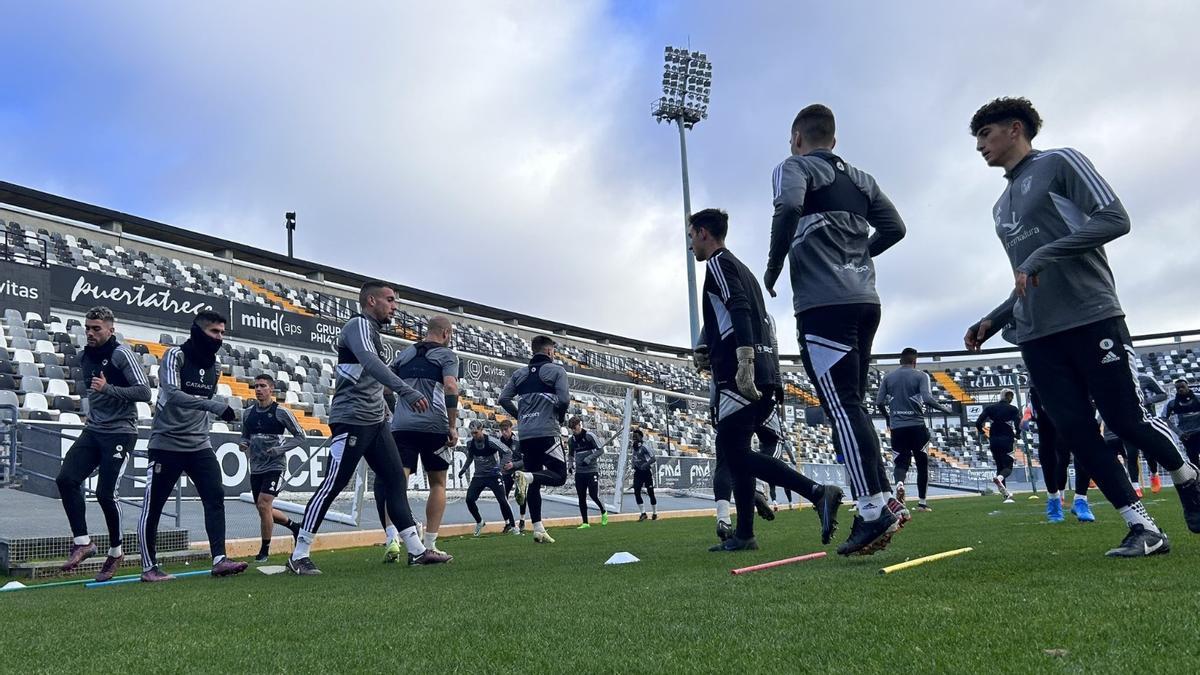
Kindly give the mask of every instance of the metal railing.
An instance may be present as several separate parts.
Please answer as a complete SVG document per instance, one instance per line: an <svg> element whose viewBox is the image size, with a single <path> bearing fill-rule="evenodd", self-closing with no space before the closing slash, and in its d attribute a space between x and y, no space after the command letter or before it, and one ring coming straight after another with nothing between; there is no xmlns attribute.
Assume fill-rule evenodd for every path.
<svg viewBox="0 0 1200 675"><path fill-rule="evenodd" d="M33 447L24 443L24 434L29 433L42 435L74 442L78 437L38 425L18 423L12 425L12 443L9 454L8 469L10 478L29 477L54 483L57 477L39 472L24 466L21 460L23 455L33 455L61 462L63 456ZM182 525L182 482L177 480L173 490L174 512L163 511L162 516L173 518L176 529ZM128 480L136 491L144 492L147 478L123 471L119 479ZM116 501L141 509L144 500L118 496ZM94 498L98 495L95 490L89 488L85 482L82 486L85 496ZM140 450L133 450L129 456L148 458L148 453ZM0 414L3 414L5 408L14 408L10 406L0 406ZM121 493L118 487L117 494Z"/></svg>
<svg viewBox="0 0 1200 675"><path fill-rule="evenodd" d="M8 485L14 478L13 468L16 454L17 438L17 426L19 422L19 410L15 405L9 404L0 405L0 447L0 487Z"/></svg>

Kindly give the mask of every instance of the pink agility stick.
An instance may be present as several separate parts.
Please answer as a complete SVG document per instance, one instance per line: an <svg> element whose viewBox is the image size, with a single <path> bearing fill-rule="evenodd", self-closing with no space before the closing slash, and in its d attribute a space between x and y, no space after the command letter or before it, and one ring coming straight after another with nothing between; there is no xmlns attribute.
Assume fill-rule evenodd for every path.
<svg viewBox="0 0 1200 675"><path fill-rule="evenodd" d="M811 560L819 559L824 557L828 554L824 551L779 560L731 570L732 575L739 575L743 574Z"/></svg>

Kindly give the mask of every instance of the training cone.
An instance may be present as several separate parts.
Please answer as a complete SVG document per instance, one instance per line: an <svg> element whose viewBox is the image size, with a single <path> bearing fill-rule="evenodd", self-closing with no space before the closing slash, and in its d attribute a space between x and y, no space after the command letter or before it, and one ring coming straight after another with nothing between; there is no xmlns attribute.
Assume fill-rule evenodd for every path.
<svg viewBox="0 0 1200 675"><path fill-rule="evenodd" d="M18 581L10 581L1 588L0 590L6 591L17 590L27 587L22 583Z"/></svg>
<svg viewBox="0 0 1200 675"><path fill-rule="evenodd" d="M1031 495L1027 498L1030 500L1038 500L1040 499L1038 495L1034 494L1035 495Z"/></svg>
<svg viewBox="0 0 1200 675"><path fill-rule="evenodd" d="M639 562L640 560L629 552L617 552L610 557L604 564L607 565L613 565L633 563Z"/></svg>

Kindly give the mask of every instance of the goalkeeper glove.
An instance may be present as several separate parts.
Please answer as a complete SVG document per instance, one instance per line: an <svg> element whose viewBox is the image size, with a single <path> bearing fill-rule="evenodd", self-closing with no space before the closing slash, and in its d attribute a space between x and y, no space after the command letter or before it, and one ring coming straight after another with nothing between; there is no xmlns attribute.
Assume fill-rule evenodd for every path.
<svg viewBox="0 0 1200 675"><path fill-rule="evenodd" d="M743 396L752 401L757 401L762 397L755 384L755 355L753 346L737 347L736 353L737 361L737 370L735 378L735 382L738 390Z"/></svg>

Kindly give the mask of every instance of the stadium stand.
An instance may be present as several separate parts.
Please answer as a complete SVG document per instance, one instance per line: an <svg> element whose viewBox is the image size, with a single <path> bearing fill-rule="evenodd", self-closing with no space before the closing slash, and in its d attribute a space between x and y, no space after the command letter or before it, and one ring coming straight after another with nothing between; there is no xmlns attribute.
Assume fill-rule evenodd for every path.
<svg viewBox="0 0 1200 675"><path fill-rule="evenodd" d="M67 267L303 316L343 320L356 309L353 288L312 275L302 276L159 241L42 214L0 209L4 235L0 259L19 264ZM87 412L76 381L84 336L79 312L60 311L45 317L4 307L0 331L0 403L16 404L24 420L75 423ZM228 340L219 357L223 372L218 394L236 409L253 397L248 384L261 372L276 378L279 400L294 411L308 434L328 436L327 414L333 379L333 356L316 344L310 350L234 339ZM708 390L708 379L697 374L679 349L673 353L628 341L620 346L555 330L561 360L572 372L702 396ZM455 320L454 348L461 353L524 363L530 356L528 338L536 332L517 323L470 315L454 302L440 308L404 297L392 327L394 336L410 341L419 338L432 314L447 314ZM927 365L937 399L963 412L978 402L993 400L1006 382L1022 382L1025 375L1018 358L1004 357ZM648 431L651 440L674 455L711 455L714 436L702 405L670 405L667 401L644 396L634 408L633 424ZM805 410L818 404L813 388L793 357L784 362L788 425L802 461L821 465L837 462L828 425L806 419ZM932 418L933 464L966 469L990 464L989 456L966 414ZM185 337L180 327L121 321L122 337L141 355L157 397L157 367L165 350ZM1165 383L1177 377L1196 378L1199 346L1179 344L1166 351L1154 346L1140 348L1142 371ZM495 411L501 384L491 380L464 378L459 421L461 436L472 419L498 422L504 415ZM620 427L623 400L610 391L578 392L572 413L584 415L597 432L609 436ZM1018 465L1037 447L1035 433L1018 447ZM873 393L888 365L881 365L869 374ZM153 406L141 405L141 424L149 426ZM885 452L890 446L881 419L877 419Z"/></svg>

